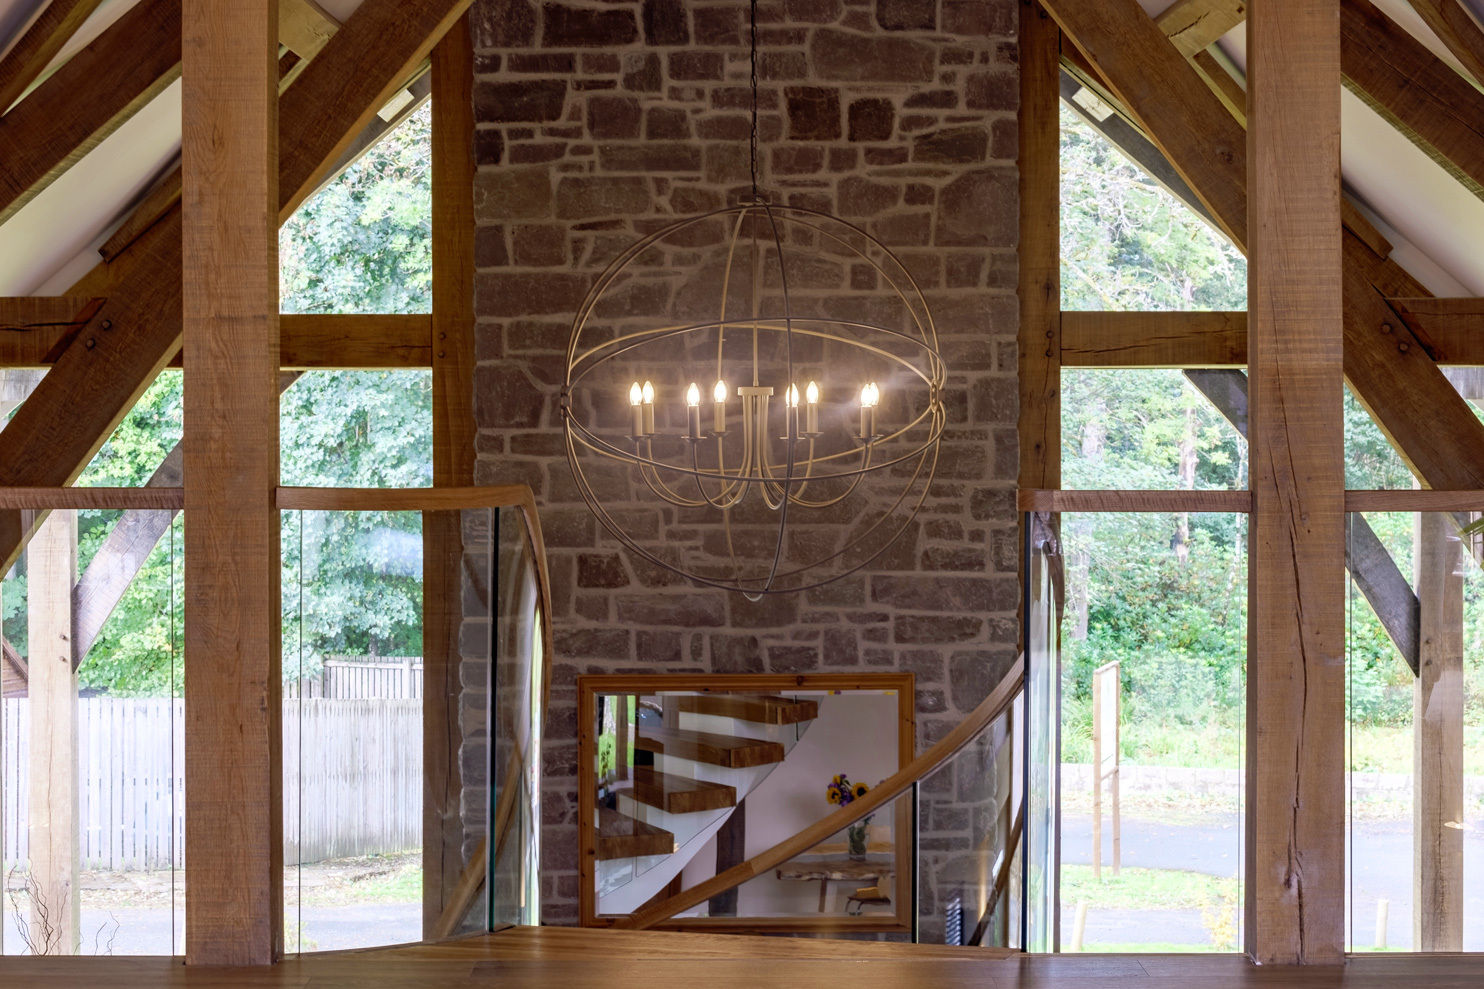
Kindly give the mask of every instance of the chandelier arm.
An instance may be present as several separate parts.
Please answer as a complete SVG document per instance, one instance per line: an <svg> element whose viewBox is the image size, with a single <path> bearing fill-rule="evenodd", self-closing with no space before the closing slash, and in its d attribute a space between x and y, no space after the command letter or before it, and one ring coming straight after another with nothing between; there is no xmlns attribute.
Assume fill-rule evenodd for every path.
<svg viewBox="0 0 1484 989"><path fill-rule="evenodd" d="M943 366L940 356L923 341L909 334L876 325L847 320L794 317L791 323L802 324L789 328L781 327L772 319L756 319L752 321L754 331L789 332L839 343L889 360L921 379L925 384L942 386L944 379ZM578 357L568 373L568 386L576 385L603 364L641 346L705 329L720 327L719 323L701 322L691 324L655 328L629 333L591 348ZM812 323L849 327L896 337L922 350L934 370L933 374L926 373L901 355L863 342L843 340L839 335L811 328ZM608 348L618 348L609 353L600 353Z"/></svg>
<svg viewBox="0 0 1484 989"><path fill-rule="evenodd" d="M862 479L870 469L871 450L872 444L868 441L862 447L863 460L861 469L855 473L846 490L836 497L822 500L813 501L802 498L802 489L800 493L801 497L795 499L795 503L803 507L811 509L819 509L831 507L842 502L851 496L858 487Z"/></svg>
<svg viewBox="0 0 1484 989"><path fill-rule="evenodd" d="M653 231L613 260L580 308L568 346L567 386L563 390L562 413L567 425L567 450L581 494L607 530L642 558L703 585L738 590L752 598L820 586L870 565L907 529L924 505L936 472L946 417L942 396L948 370L937 347L936 327L920 286L892 252L856 225L808 207L773 207L757 196L751 204L719 210ZM753 276L753 379L759 377L762 333L784 333L784 347L771 351L787 363L789 385L795 385L793 333L850 348L897 369L927 385L928 404L891 433L820 454L822 435L846 439L855 429L808 435L807 457L792 433L782 463L772 461L772 430L746 416L739 466L727 469L728 434L710 433L717 440L714 466L700 464L700 443L668 462L658 461L652 436L624 451L576 420L571 383L593 381L595 369L625 354L710 328L706 323L614 333L631 318L621 317L601 324L594 315L625 277L639 277L635 259L666 237L714 215L734 215L716 329L717 381L724 381L726 331L742 328L729 320L730 287L740 275L731 271L749 219L759 212L767 216L780 270L783 311L781 317L761 317L761 275ZM667 561L636 543L598 499L578 457L580 450L636 467L640 478L660 502L721 510L727 550L700 573L689 573L685 560ZM786 218L828 253L837 245L858 257L907 310L904 331L852 321L794 317L780 224ZM882 513L837 549L826 549L803 565L787 560L789 510L829 509L861 494L865 473L881 473L910 460L908 470L891 472L906 480ZM778 521L771 562L763 546L739 545L730 510L751 495L754 484ZM682 497L671 475L690 478L702 500ZM604 336L617 336L582 350L589 324L600 325ZM845 481L843 493L810 497L822 484ZM761 231L754 227L753 268L767 263L760 248ZM844 570L817 576L809 570L833 562ZM908 387L901 392L903 409L916 404ZM589 385L581 397L582 408L590 415ZM882 459L889 446L911 448ZM860 551L862 559L840 559ZM794 548L808 550L812 540Z"/></svg>
<svg viewBox="0 0 1484 989"><path fill-rule="evenodd" d="M921 476L924 465L928 463L929 453L925 452L909 481L903 488L902 492L881 517L835 552L781 572L778 576L782 578L790 577L844 556L853 548L863 542L890 519L907 498ZM827 580L791 590L802 590L825 583L854 572L867 565L884 551L917 515L929 489L936 469L937 453L935 449L931 454L931 466L926 483L911 510L891 538L884 540L879 549L857 565Z"/></svg>
<svg viewBox="0 0 1484 989"><path fill-rule="evenodd" d="M699 493L710 507L725 511L740 501L740 497L729 498L734 485L723 481L721 489L715 497L707 493L702 481L703 477L715 476L703 470L699 464L699 442L693 442L692 449L693 478ZM724 471L720 466L720 449L718 449L718 472L724 476ZM719 448L722 438L717 437Z"/></svg>
<svg viewBox="0 0 1484 989"><path fill-rule="evenodd" d="M905 500L913 485L922 475L922 467L925 462L929 467L926 481L910 512L890 538L884 540L879 548L848 569L813 582L785 588L751 591L735 583L728 583L719 578L693 574L686 575L699 583L723 589L739 590L748 595L771 593L796 593L822 586L859 571L874 562L902 533L919 512L935 475L938 451L932 451L929 463L929 453L925 450L923 458L909 483L887 512L859 535L835 552L782 572L776 576L785 578L796 575L845 555L882 525ZM744 578L752 582L760 582L763 578Z"/></svg>
<svg viewBox="0 0 1484 989"><path fill-rule="evenodd" d="M689 475L693 472L691 468L650 459L615 447L595 435L574 418L568 420L568 428L575 432L583 446L601 456L631 465L645 465L658 470ZM876 463L870 467L841 471L828 475L829 479L851 477L897 465L918 457L940 438L945 424L941 409L930 408L920 415L908 426L880 439L878 443L901 436L912 426L932 415L934 425L930 434L922 443L892 459ZM761 474L751 475L739 472L730 479L735 483L759 484L772 479ZM815 458L820 462L850 455L852 451L840 452ZM715 476L703 469L705 476Z"/></svg>
<svg viewBox="0 0 1484 989"><path fill-rule="evenodd" d="M670 504L677 507L696 508L705 506L707 501L688 499L671 489L659 476L658 470L641 464L639 468L641 476L652 492Z"/></svg>

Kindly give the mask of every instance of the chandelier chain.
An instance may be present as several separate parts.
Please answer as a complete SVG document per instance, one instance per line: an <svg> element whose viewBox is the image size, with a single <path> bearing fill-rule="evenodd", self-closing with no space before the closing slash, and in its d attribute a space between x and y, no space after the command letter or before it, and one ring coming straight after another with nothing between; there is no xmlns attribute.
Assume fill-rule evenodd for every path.
<svg viewBox="0 0 1484 989"><path fill-rule="evenodd" d="M757 0L750 0L750 76L751 98L750 167L753 201L760 201L758 135L758 50L757 27Z"/></svg>

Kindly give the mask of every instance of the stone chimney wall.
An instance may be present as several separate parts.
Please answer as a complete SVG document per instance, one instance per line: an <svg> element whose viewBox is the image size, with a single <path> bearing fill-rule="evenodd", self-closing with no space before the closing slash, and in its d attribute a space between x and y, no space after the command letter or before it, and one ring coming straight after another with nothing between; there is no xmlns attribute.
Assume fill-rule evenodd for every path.
<svg viewBox="0 0 1484 989"><path fill-rule="evenodd" d="M622 247L672 219L734 203L749 190L747 3L669 0L568 3L533 0L477 0L473 10L476 51L477 368L478 484L527 483L536 491L551 560L556 662L544 753L543 890L546 923L574 923L578 914L575 677L588 672L784 672L910 670L916 675L919 750L943 735L985 696L1014 658L1018 599L1016 481L1017 0L765 0L759 4L761 185L775 200L826 209L866 229L897 253L927 294L948 368L948 420L936 482L913 530L878 563L833 585L754 603L723 591L694 587L630 557L596 522L577 494L564 454L558 398L572 316L597 274ZM924 853L945 860L993 827L980 771L973 780L942 773L924 799ZM941 915L936 866L929 864L923 886L924 935Z"/></svg>

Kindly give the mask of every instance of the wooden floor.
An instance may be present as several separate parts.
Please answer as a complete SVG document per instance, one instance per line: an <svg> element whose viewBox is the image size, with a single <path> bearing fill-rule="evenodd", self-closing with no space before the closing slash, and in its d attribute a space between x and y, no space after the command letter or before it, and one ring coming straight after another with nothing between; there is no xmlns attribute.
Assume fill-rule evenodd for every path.
<svg viewBox="0 0 1484 989"><path fill-rule="evenodd" d="M1379 956L1358 958L1342 969L1256 968L1238 956L1098 955L1024 956L990 950L719 935L524 928L447 944L328 954L291 960L269 969L186 968L176 960L157 958L0 959L0 985L6 988L87 989L150 987L208 989L352 989L358 987L457 989L464 987L553 987L557 989L693 989L824 986L851 989L935 989L1066 986L1070 989L1238 989L1242 987L1376 989L1484 986L1484 956Z"/></svg>

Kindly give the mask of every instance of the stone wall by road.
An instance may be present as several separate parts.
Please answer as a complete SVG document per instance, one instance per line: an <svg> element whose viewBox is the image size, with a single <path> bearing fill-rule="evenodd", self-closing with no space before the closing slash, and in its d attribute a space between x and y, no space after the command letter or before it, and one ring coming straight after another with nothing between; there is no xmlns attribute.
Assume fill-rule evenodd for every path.
<svg viewBox="0 0 1484 989"><path fill-rule="evenodd" d="M558 398L571 317L598 272L624 245L670 219L732 203L749 190L747 8L745 2L477 0L474 9L477 139L478 484L528 482L537 493L550 554L557 656L545 752L543 890L547 923L575 922L577 887L575 676L588 672L780 672L909 670L917 675L918 748L938 739L982 699L1013 659L1017 633L1016 390L1016 0L768 0L760 4L762 186L773 199L827 209L868 230L895 250L927 293L948 367L948 423L937 482L908 540L872 568L820 589L758 602L690 585L630 558L597 524L578 496L563 454ZM939 873L994 824L983 803L988 781L965 760L924 795L924 934L939 913Z"/></svg>

